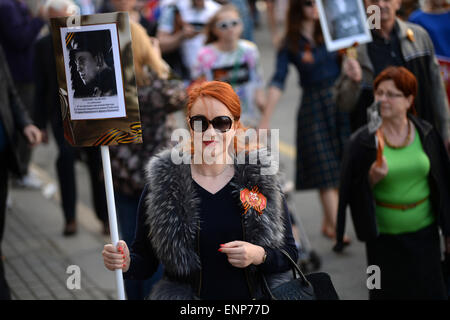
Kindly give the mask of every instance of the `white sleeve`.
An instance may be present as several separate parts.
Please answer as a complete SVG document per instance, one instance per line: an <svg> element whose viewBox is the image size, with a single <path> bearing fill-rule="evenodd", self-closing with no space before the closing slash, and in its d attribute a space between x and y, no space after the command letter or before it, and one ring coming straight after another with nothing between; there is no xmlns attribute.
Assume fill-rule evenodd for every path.
<svg viewBox="0 0 450 320"><path fill-rule="evenodd" d="M158 20L158 30L169 33L173 33L174 32L174 28L175 22L174 24L175 18L175 7L173 6L166 6L162 8L161 14Z"/></svg>
<svg viewBox="0 0 450 320"><path fill-rule="evenodd" d="M252 56L254 60L254 67L252 68L251 75L251 81L255 83L255 87L258 88L263 88L264 86L263 69L260 60L260 54L258 49L256 45L255 45L253 50L252 51Z"/></svg>

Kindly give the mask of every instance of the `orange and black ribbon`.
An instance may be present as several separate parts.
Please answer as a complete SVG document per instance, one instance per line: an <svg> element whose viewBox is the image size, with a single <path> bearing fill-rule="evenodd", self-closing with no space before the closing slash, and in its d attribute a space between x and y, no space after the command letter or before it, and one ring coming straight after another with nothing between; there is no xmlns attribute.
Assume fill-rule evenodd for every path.
<svg viewBox="0 0 450 320"><path fill-rule="evenodd" d="M105 133L99 138L94 142L94 146L109 145L115 142L119 144L141 143L142 137L142 130L140 122L134 122L130 126L131 133L127 132L117 129L111 129Z"/></svg>
<svg viewBox="0 0 450 320"><path fill-rule="evenodd" d="M69 45L72 40L74 36L74 33L72 32L68 32L70 33L67 33L65 38L66 46L67 47L69 47Z"/></svg>
<svg viewBox="0 0 450 320"><path fill-rule="evenodd" d="M306 43L304 47L304 50L302 58L302 62L306 64L313 64L315 60L313 55L311 45L308 43Z"/></svg>
<svg viewBox="0 0 450 320"><path fill-rule="evenodd" d="M378 139L377 151L376 162L376 166L381 168L383 159L382 160L384 148L384 138L382 132L381 134L381 129L379 129L376 131L376 135Z"/></svg>

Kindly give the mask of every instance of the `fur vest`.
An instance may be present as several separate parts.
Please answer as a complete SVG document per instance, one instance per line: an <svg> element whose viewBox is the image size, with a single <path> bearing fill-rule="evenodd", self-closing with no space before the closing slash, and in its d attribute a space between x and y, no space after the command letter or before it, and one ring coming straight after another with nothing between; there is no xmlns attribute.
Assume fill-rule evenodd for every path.
<svg viewBox="0 0 450 320"><path fill-rule="evenodd" d="M198 252L198 238L200 230L200 217L199 206L200 200L196 192L194 182L192 178L189 164L175 164L171 159L171 149L163 151L151 159L146 168L146 178L151 190L146 197L147 211L146 218L150 231L148 236L158 258L165 268L165 277L155 285L149 299L198 299L198 293L195 288L194 274L198 274L202 268ZM251 152L259 154L257 164L239 164L235 161L235 173L232 182L233 192L238 202L240 191L246 188L250 191L255 185L267 199L267 204L261 215L252 207L242 216L244 236L244 241L257 245L278 248L284 245L284 238L283 195L276 175L260 175L261 169L269 166L272 159L260 150ZM256 275L256 267L252 265L244 270L250 274ZM178 279L190 279L188 282L178 281Z"/></svg>

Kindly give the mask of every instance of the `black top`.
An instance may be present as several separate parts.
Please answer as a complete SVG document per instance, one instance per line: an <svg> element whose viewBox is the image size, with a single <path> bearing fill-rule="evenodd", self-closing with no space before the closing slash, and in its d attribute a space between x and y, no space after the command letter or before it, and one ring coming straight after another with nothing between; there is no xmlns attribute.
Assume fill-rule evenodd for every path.
<svg viewBox="0 0 450 320"><path fill-rule="evenodd" d="M226 186L214 195L209 193L195 183L198 195L201 199L200 209L201 213L200 252L200 256L202 267L201 277L202 285L200 296L204 299L213 299L213 294L218 299L222 297L237 299L247 299L251 297L243 269L233 268L227 260L222 257L226 254L217 251L221 244L231 241L243 239L243 231L241 221L242 210L238 199L232 198L232 186L230 181ZM146 185L139 202L136 233L135 238L130 248L130 254L131 262L129 270L124 275L124 279L139 279L144 280L150 278L157 269L159 264L159 260L156 255L151 242L148 237L150 229L146 222L147 218L145 200L150 188ZM257 267L266 274L275 273L288 270L290 265L279 249L264 246L267 256L265 262ZM285 228L285 244L282 248L295 260L299 256L292 233L287 204L283 199L283 213ZM218 219L208 219L207 214L209 205L217 209L215 215L221 217ZM220 263L220 272L228 272L227 276L220 275L214 270ZM226 278L226 288L222 293L213 291L222 291L222 287L225 283ZM207 228L216 228L216 231L207 230ZM227 218L222 219L225 211ZM219 235L219 228L223 230ZM220 225L226 223L227 227ZM240 290L235 292L231 290Z"/></svg>
<svg viewBox="0 0 450 320"><path fill-rule="evenodd" d="M398 27L397 22L394 27L389 36L389 39L386 39L380 36L376 30L372 30L373 42L368 44L368 50L369 56L374 68L374 75L376 76L380 73L386 68L390 66L404 66L403 56L401 51L400 42L397 35L398 33Z"/></svg>
<svg viewBox="0 0 450 320"><path fill-rule="evenodd" d="M220 244L224 244L236 240L243 241L243 228L241 220L241 216L243 211L239 204L239 199L234 198L232 194L232 188L229 183L215 194L209 192L196 183L194 183L200 199L200 240L199 244L201 265L204 266L202 274L200 298L209 300L230 299L250 299L250 294L249 289L246 283L244 269L235 267L230 264L227 259L227 255L218 251Z"/></svg>

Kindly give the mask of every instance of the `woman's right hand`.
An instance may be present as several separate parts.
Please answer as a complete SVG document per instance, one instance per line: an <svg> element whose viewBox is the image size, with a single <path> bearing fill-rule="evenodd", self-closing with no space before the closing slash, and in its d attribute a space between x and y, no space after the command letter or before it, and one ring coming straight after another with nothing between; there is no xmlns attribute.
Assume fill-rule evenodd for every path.
<svg viewBox="0 0 450 320"><path fill-rule="evenodd" d="M343 68L345 75L355 82L360 82L362 79L362 70L360 65L358 61L354 58L346 58L343 63Z"/></svg>
<svg viewBox="0 0 450 320"><path fill-rule="evenodd" d="M116 248L113 244L106 244L103 249L102 254L104 262L105 267L110 270L113 271L117 269L122 269L123 272L127 272L129 268L130 264L130 255L129 250L126 244L123 240L119 240Z"/></svg>
<svg viewBox="0 0 450 320"><path fill-rule="evenodd" d="M382 160L382 165L380 166L377 165L377 161L374 162L371 167L368 174L369 178L369 181L372 187L374 186L386 176L388 172L388 168L386 159L383 155Z"/></svg>

